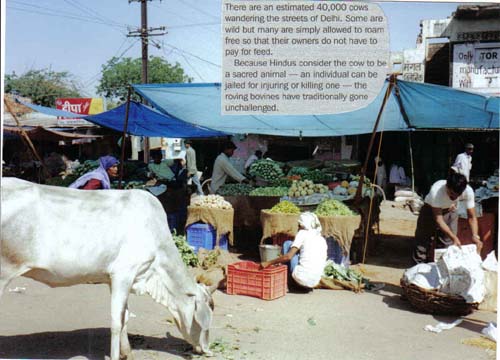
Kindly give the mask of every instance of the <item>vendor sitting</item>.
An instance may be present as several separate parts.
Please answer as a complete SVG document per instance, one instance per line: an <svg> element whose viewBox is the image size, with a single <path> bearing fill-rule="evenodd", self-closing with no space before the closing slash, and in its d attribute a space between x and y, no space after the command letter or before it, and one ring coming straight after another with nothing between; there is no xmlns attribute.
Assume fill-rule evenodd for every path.
<svg viewBox="0 0 500 360"><path fill-rule="evenodd" d="M471 187L467 183L465 176L457 173L451 173L446 180L439 180L433 184L429 193L425 198L425 203L419 214L415 236L416 247L413 256L413 260L417 263L434 261L432 246L434 241L434 247L446 247L453 244L460 246L461 244L460 240L457 236L458 216L456 210L459 201L463 201L467 212L468 222L472 232L473 241L477 246L478 254L482 248L482 243L478 233L478 225L475 210L474 193Z"/></svg>
<svg viewBox="0 0 500 360"><path fill-rule="evenodd" d="M119 161L115 157L111 156L103 156L99 158L99 166L98 168L83 175L69 185L69 188L82 189L86 190L111 189L111 178L117 177L118 173L118 165Z"/></svg>
<svg viewBox="0 0 500 360"><path fill-rule="evenodd" d="M300 215L299 220L299 230L293 242L289 240L283 244L283 255L275 259L261 263L261 267L264 268L277 263L289 262L288 268L292 278L295 282L299 289L310 290L318 285L321 279L327 259L327 246L326 241L321 234L322 228L319 220L316 215L310 212L305 212Z"/></svg>
<svg viewBox="0 0 500 360"><path fill-rule="evenodd" d="M175 175L171 168L172 165L174 165L174 160L163 160L162 151L155 151L150 154L154 162L148 164L148 169L151 173L150 177L155 178L158 182L165 183L169 183L175 181Z"/></svg>

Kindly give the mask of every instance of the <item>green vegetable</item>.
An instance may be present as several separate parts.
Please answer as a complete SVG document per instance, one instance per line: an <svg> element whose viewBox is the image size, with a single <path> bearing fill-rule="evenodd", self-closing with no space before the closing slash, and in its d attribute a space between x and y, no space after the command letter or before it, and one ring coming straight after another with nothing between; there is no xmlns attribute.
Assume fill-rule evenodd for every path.
<svg viewBox="0 0 500 360"><path fill-rule="evenodd" d="M286 196L288 193L288 187L259 187L261 188L256 188L249 193L250 196Z"/></svg>
<svg viewBox="0 0 500 360"><path fill-rule="evenodd" d="M249 170L249 174L252 176L258 177L264 180L269 181L274 181L278 179L284 175L279 165L275 162L271 160L258 160L253 162Z"/></svg>
<svg viewBox="0 0 500 360"><path fill-rule="evenodd" d="M99 167L99 162L97 161L91 160L87 160L81 164L75 169L74 169L73 173L77 178L85 174L86 173L91 171Z"/></svg>
<svg viewBox="0 0 500 360"><path fill-rule="evenodd" d="M289 201L284 200L286 201L282 201L273 207L270 211L272 213L296 214L300 214L300 210L296 205Z"/></svg>
<svg viewBox="0 0 500 360"><path fill-rule="evenodd" d="M292 184L292 180L291 180L287 178L281 178L276 180L270 184L274 187L290 187Z"/></svg>
<svg viewBox="0 0 500 360"><path fill-rule="evenodd" d="M304 180L310 180L316 183L321 182L331 181L332 180L331 176L317 169L316 170L312 170L308 171L302 175L301 174L301 179Z"/></svg>
<svg viewBox="0 0 500 360"><path fill-rule="evenodd" d="M255 188L250 185L246 184L225 184L219 188L218 193L223 196L230 196L247 195Z"/></svg>
<svg viewBox="0 0 500 360"><path fill-rule="evenodd" d="M343 203L337 200L332 199L328 199L321 202L316 209L315 214L319 216L351 216L356 214L351 210Z"/></svg>
<svg viewBox="0 0 500 360"><path fill-rule="evenodd" d="M305 174L309 171L309 169L305 167L292 167L289 171L287 175L290 176L297 175L301 175L301 176Z"/></svg>
<svg viewBox="0 0 500 360"><path fill-rule="evenodd" d="M359 273L354 270L345 267L341 265L336 264L332 261L328 261L324 269L324 276L329 277L339 280L348 281L353 281L359 284L363 281L363 276Z"/></svg>
<svg viewBox="0 0 500 360"><path fill-rule="evenodd" d="M186 266L196 267L198 264L198 260L197 256L187 242L185 236L180 236L174 233L172 234L173 238L175 244L178 249L183 261Z"/></svg>

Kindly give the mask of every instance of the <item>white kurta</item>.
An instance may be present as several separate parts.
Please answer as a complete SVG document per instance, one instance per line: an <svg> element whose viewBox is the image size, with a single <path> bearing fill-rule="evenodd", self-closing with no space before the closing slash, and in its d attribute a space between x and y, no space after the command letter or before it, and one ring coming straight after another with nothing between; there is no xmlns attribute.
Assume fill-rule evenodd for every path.
<svg viewBox="0 0 500 360"><path fill-rule="evenodd" d="M212 179L210 187L213 194L225 183L227 176L231 177L235 180L239 182L243 181L245 178L245 176L238 172L229 161L229 157L223 153L222 153L215 159L214 166L212 175Z"/></svg>
<svg viewBox="0 0 500 360"><path fill-rule="evenodd" d="M465 151L464 153L458 154L452 167L456 172L465 176L467 180L468 181L469 181L470 175L470 171L472 167L472 156L467 154Z"/></svg>

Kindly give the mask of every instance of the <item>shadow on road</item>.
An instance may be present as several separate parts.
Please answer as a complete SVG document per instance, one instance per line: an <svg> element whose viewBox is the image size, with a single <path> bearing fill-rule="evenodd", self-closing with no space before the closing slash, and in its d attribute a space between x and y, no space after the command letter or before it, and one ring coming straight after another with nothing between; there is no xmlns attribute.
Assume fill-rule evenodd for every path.
<svg viewBox="0 0 500 360"><path fill-rule="evenodd" d="M47 332L20 335L0 336L0 358L8 358L67 359L78 356L82 356L91 359L103 359L109 355L110 347L110 328L91 328L71 331ZM166 353L182 357L186 359L190 359L191 355L185 352L191 348L189 344L183 340L169 335L161 338L148 336L129 334L129 340L133 351L136 350L149 350Z"/></svg>

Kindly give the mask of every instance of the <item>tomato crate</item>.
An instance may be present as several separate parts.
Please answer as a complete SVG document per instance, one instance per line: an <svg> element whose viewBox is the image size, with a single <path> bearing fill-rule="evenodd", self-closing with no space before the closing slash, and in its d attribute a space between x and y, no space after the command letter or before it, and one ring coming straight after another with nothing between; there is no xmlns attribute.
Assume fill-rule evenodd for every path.
<svg viewBox="0 0 500 360"><path fill-rule="evenodd" d="M235 295L246 295L260 298L266 300L272 300L284 296L287 290L287 265L272 266L265 269L259 269L260 264L249 261L243 261L228 265L227 284L227 293Z"/></svg>
<svg viewBox="0 0 500 360"><path fill-rule="evenodd" d="M216 239L217 233L215 229L212 225L203 223L195 223L190 225L186 229L186 238L188 243L193 249L196 254L200 247L208 250L213 250L216 244ZM219 241L219 248L221 249L228 250L228 239L227 235L222 235Z"/></svg>

